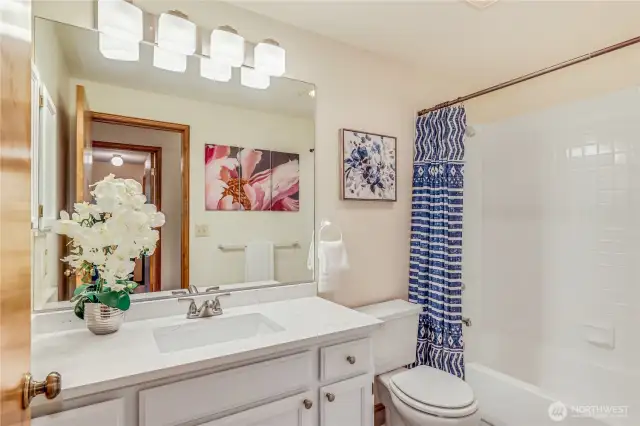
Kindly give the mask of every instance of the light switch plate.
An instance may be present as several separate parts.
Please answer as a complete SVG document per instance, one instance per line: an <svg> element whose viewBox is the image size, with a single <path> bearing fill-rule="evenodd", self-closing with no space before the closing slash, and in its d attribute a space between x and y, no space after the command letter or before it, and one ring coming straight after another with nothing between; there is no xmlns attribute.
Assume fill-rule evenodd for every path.
<svg viewBox="0 0 640 426"><path fill-rule="evenodd" d="M210 236L208 224L199 224L201 225L196 224L195 227L195 236L198 237L208 237Z"/></svg>

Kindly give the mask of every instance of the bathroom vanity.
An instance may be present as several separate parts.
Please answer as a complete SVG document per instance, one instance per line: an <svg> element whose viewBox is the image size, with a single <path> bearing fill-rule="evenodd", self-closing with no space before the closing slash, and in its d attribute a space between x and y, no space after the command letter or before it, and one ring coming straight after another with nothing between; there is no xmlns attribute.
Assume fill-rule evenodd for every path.
<svg viewBox="0 0 640 426"><path fill-rule="evenodd" d="M243 303L259 300L268 289L234 293L221 301L225 314L210 318L187 319L184 313L173 315L179 310L185 311L186 307L175 299L136 304L131 317L116 334L96 337L83 328L47 332L35 335L33 345L33 369L35 377L44 377L48 371L58 371L62 376L62 394L54 400L37 399L31 406L34 426L113 426L172 426L176 425L239 426L260 424L272 426L371 426L373 413L373 371L371 334L381 323L376 319L317 297L301 297L264 303ZM60 329L66 326L61 316L68 313L50 313L49 324L60 321ZM151 304L168 306L169 316L158 316L159 307ZM280 295L290 294L290 290L278 289ZM201 300L212 297L202 294Z"/></svg>

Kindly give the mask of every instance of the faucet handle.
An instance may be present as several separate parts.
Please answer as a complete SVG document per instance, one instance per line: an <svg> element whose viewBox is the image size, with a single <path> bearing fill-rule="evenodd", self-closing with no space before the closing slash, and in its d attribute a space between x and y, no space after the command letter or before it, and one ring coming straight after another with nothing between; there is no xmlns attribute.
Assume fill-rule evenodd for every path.
<svg viewBox="0 0 640 426"><path fill-rule="evenodd" d="M187 297L185 298L178 298L178 302L189 302L190 304L187 313L187 318L189 318L197 314L198 309L194 299L192 298Z"/></svg>
<svg viewBox="0 0 640 426"><path fill-rule="evenodd" d="M216 294L213 301L214 305L214 308L217 310L221 310L221 306L220 303L219 298L225 296L229 296L232 294L228 292L224 293Z"/></svg>
<svg viewBox="0 0 640 426"><path fill-rule="evenodd" d="M216 291L220 289L220 286L214 286L206 288L205 292L211 292Z"/></svg>
<svg viewBox="0 0 640 426"><path fill-rule="evenodd" d="M197 287L193 285L189 285L189 287L185 289L181 289L172 291L172 295L180 295L192 294L196 294L200 293Z"/></svg>
<svg viewBox="0 0 640 426"><path fill-rule="evenodd" d="M224 293L216 294L214 300L215 298L215 301L219 302L219 297L228 296L232 295L231 294L230 292L228 292Z"/></svg>

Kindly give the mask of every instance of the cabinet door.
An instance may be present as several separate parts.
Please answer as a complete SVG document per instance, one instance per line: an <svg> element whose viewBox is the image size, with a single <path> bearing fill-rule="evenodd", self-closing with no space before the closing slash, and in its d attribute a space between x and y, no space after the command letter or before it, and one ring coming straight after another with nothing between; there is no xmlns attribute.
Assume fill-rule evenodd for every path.
<svg viewBox="0 0 640 426"><path fill-rule="evenodd" d="M54 414L32 419L31 426L85 426L89 425L94 426L125 426L124 419L124 404L122 399L118 399L102 403L95 404Z"/></svg>
<svg viewBox="0 0 640 426"><path fill-rule="evenodd" d="M313 426L313 417L317 418L317 405L312 392L307 392L245 411L200 425L201 426Z"/></svg>
<svg viewBox="0 0 640 426"><path fill-rule="evenodd" d="M365 375L320 388L320 402L321 426L373 426L373 398L372 389L373 377L370 375Z"/></svg>

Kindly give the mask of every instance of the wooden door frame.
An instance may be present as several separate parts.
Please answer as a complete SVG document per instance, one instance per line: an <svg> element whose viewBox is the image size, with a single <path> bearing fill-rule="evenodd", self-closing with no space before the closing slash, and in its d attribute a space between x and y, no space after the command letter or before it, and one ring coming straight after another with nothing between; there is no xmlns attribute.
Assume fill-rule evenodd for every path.
<svg viewBox="0 0 640 426"><path fill-rule="evenodd" d="M96 147L110 150L131 151L150 153L151 157L151 166L154 170L155 176L154 194L153 201L159 212L162 208L161 198L162 192L162 147L156 146L139 145L114 142L92 140L92 148ZM149 292L162 291L161 281L161 242L156 248L155 252L150 258L150 263ZM162 232L162 227L158 229L161 238Z"/></svg>
<svg viewBox="0 0 640 426"><path fill-rule="evenodd" d="M190 229L189 207L190 197L190 186L189 182L190 170L190 126L182 124L132 117L91 111L92 121L110 124L116 124L135 127L175 132L181 134L181 181L182 185L181 252L181 288L189 288L189 251Z"/></svg>

